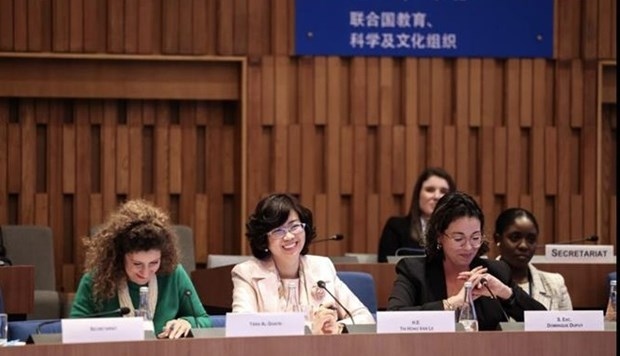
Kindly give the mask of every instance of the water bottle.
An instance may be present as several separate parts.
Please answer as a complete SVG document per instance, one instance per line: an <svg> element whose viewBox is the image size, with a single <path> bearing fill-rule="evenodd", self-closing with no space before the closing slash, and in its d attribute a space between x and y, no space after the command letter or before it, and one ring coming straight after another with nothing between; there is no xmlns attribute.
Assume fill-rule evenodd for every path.
<svg viewBox="0 0 620 356"><path fill-rule="evenodd" d="M460 309L459 314L458 323L461 324L466 332L471 332L478 331L478 323L475 310L474 303L472 296L472 283L468 281L464 283L465 293L465 299L463 304Z"/></svg>
<svg viewBox="0 0 620 356"><path fill-rule="evenodd" d="M295 281L288 281L287 286L287 297L285 309L286 312L298 312L300 311L298 291L298 283Z"/></svg>
<svg viewBox="0 0 620 356"><path fill-rule="evenodd" d="M141 317L145 320L152 320L152 315L149 310L148 299L148 287L146 286L142 286L139 290L139 306L135 313L137 317Z"/></svg>
<svg viewBox="0 0 620 356"><path fill-rule="evenodd" d="M616 280L611 280L610 283L610 287L608 303L606 309L605 316L604 320L609 321L616 321Z"/></svg>

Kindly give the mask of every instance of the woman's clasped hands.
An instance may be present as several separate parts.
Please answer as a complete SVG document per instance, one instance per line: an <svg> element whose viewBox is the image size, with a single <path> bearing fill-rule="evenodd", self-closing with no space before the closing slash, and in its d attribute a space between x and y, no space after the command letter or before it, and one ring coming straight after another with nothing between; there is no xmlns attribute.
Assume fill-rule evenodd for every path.
<svg viewBox="0 0 620 356"><path fill-rule="evenodd" d="M478 266L469 271L459 273L458 279L471 282L474 287L472 293L475 300L480 296L485 296L493 298L508 299L512 294L512 289L491 274L487 273L487 268L480 266ZM464 288L458 293L464 295Z"/></svg>
<svg viewBox="0 0 620 356"><path fill-rule="evenodd" d="M338 317L336 309L330 305L322 304L317 307L311 312L311 328L312 334L340 334L343 329L343 325L337 321Z"/></svg>

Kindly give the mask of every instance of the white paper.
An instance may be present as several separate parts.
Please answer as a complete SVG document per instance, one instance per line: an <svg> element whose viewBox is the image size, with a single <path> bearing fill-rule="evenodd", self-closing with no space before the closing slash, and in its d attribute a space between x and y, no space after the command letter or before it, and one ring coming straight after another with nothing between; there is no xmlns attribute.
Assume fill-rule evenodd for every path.
<svg viewBox="0 0 620 356"><path fill-rule="evenodd" d="M454 311L388 311L384 312L377 312L377 333L408 333L431 332L454 332L456 328L455 325L455 315Z"/></svg>
<svg viewBox="0 0 620 356"><path fill-rule="evenodd" d="M226 313L226 323L225 334L227 337L232 336L259 336L304 335L305 319L304 313L300 312L287 312L283 313Z"/></svg>

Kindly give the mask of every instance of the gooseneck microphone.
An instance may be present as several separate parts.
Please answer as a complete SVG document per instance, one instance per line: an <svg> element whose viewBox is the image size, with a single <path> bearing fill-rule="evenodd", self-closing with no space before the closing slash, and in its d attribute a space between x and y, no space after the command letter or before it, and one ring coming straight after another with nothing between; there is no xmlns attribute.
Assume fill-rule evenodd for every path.
<svg viewBox="0 0 620 356"><path fill-rule="evenodd" d="M499 301L496 296L488 286L488 282L486 278L482 277L480 281L480 284L484 286L491 296L491 298L497 300L499 303ZM501 310L504 317L505 317L506 321L508 321L510 320L504 309L500 302L499 304L500 306L500 310Z"/></svg>
<svg viewBox="0 0 620 356"><path fill-rule="evenodd" d="M126 307L122 307L111 311L105 311L97 313L90 314L79 317L81 318L95 318L107 316L123 316L130 313L130 308ZM35 330L35 334L41 334L42 327L55 323L59 321L59 319L52 320L48 320L38 324Z"/></svg>
<svg viewBox="0 0 620 356"><path fill-rule="evenodd" d="M564 241L565 242L559 242L559 244L573 244L587 242L597 242L599 239L600 238L596 235L592 235L581 239Z"/></svg>
<svg viewBox="0 0 620 356"><path fill-rule="evenodd" d="M355 325L355 323L354 319L352 315L349 311L332 293L326 288L326 284L324 281L320 280L317 282L317 286L322 289L326 291L334 300L345 312L349 317L351 320L353 325Z"/></svg>
<svg viewBox="0 0 620 356"><path fill-rule="evenodd" d="M342 234L336 234L329 237L316 240L312 241L312 243L322 242L329 241L340 241L344 239L344 235Z"/></svg>
<svg viewBox="0 0 620 356"><path fill-rule="evenodd" d="M540 249L544 249L547 244L550 245L556 245L554 244L562 245L579 244L592 242L593 243L598 242L599 238L600 237L596 235L592 235L587 237L579 239L554 242L551 242L544 244L539 245L535 248Z"/></svg>
<svg viewBox="0 0 620 356"><path fill-rule="evenodd" d="M130 313L130 308L126 307L120 307L120 308L110 311L105 311L81 316L81 318L95 318L107 316L123 316Z"/></svg>

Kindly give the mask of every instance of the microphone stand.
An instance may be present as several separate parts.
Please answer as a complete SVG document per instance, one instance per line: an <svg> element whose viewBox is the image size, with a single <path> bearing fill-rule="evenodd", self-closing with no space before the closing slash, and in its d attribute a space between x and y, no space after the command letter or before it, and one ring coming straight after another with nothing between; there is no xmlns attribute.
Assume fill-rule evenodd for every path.
<svg viewBox="0 0 620 356"><path fill-rule="evenodd" d="M340 234L336 234L329 237L316 240L312 241L313 245L315 243L329 241L340 241L344 239L344 235Z"/></svg>

